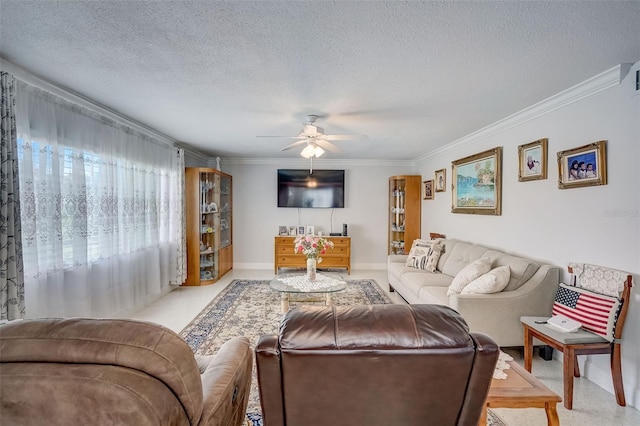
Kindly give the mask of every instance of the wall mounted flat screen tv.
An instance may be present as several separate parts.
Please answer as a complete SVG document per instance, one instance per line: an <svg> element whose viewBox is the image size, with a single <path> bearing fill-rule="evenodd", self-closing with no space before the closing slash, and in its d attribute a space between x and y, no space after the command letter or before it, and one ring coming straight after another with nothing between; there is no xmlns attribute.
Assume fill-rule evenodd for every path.
<svg viewBox="0 0 640 426"><path fill-rule="evenodd" d="M315 169L310 174L308 169L278 169L278 207L309 208L344 208L344 189L345 175L344 170L319 170Z"/></svg>

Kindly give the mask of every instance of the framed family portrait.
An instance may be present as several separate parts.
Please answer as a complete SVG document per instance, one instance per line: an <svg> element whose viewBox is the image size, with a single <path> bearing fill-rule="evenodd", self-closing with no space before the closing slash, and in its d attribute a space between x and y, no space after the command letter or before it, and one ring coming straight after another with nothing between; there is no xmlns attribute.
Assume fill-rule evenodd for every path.
<svg viewBox="0 0 640 426"><path fill-rule="evenodd" d="M288 231L288 227L286 226L279 226L279 235L281 236L285 236L289 235Z"/></svg>
<svg viewBox="0 0 640 426"><path fill-rule="evenodd" d="M288 226L289 236L296 236L297 234L297 227L295 226Z"/></svg>
<svg viewBox="0 0 640 426"><path fill-rule="evenodd" d="M429 200L434 199L434 180L426 180L428 181L423 181L424 189L424 200Z"/></svg>
<svg viewBox="0 0 640 426"><path fill-rule="evenodd" d="M548 139L544 138L518 147L519 168L518 181L526 181L547 179L547 153Z"/></svg>
<svg viewBox="0 0 640 426"><path fill-rule="evenodd" d="M452 213L493 215L501 215L502 147L498 147L473 155L452 162Z"/></svg>
<svg viewBox="0 0 640 426"><path fill-rule="evenodd" d="M311 236L315 234L315 226L313 225L307 225L306 228L306 235L310 235Z"/></svg>
<svg viewBox="0 0 640 426"><path fill-rule="evenodd" d="M446 169L435 170L435 177L434 181L435 187L435 192L445 192L446 190Z"/></svg>
<svg viewBox="0 0 640 426"><path fill-rule="evenodd" d="M607 184L606 145L606 141L603 140L569 150L557 152L559 177L558 188L565 189L588 186L603 185Z"/></svg>
<svg viewBox="0 0 640 426"><path fill-rule="evenodd" d="M297 229L297 235L305 235L305 226L303 225L299 225Z"/></svg>

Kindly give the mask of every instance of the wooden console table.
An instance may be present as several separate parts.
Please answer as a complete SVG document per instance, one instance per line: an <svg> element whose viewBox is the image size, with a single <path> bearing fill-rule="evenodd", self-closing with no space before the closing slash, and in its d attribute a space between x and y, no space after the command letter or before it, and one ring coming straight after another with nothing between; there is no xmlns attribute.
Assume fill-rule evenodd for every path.
<svg viewBox="0 0 640 426"><path fill-rule="evenodd" d="M290 236L276 236L274 249L275 257L274 268L277 275L279 268L306 268L306 257L302 254L295 253L294 248L294 241L296 237ZM345 268L350 275L350 253L351 241L350 237L340 236L341 237L323 236L334 244L334 248L327 250L325 254L321 256L323 260L318 266L318 268Z"/></svg>

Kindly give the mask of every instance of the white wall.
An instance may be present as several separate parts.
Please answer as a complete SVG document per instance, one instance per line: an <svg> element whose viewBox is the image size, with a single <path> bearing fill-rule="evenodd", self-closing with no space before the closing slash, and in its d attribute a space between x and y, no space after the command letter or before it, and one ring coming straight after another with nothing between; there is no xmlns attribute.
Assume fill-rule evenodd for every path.
<svg viewBox="0 0 640 426"><path fill-rule="evenodd" d="M415 169L426 179L438 169L447 168L447 193L436 193L433 201L423 202L422 235L437 231L450 237L497 247L510 252L527 255L562 267L567 279L566 266L569 261L598 264L633 273L636 287L640 284L640 93L635 91L635 72L640 66L637 62L621 83L576 101L585 87L573 87L574 101L560 108L503 130L499 124L467 138L421 160ZM503 146L502 216L486 216L451 213L451 161L498 146ZM581 146L599 140L607 140L608 185L559 190L556 152ZM640 291L634 287L625 328L622 358L627 403L640 407ZM548 180L518 182L518 146L542 138L549 138ZM613 393L607 355L589 356L582 372L586 377ZM566 92L562 98L572 97ZM536 110L545 109L540 104Z"/></svg>
<svg viewBox="0 0 640 426"><path fill-rule="evenodd" d="M309 168L309 162L301 160L281 160L267 159L223 160L221 169L233 176L233 222L234 268L274 268L274 240L280 225L314 225L316 230L327 235L331 232L341 232L343 223L348 224L348 234L352 240L351 268L385 269L386 265L387 249L387 198L388 176L411 173L412 167L409 162L401 162L382 164L382 162L368 163L361 161L314 161L314 169L345 169L345 208L335 209L302 209L277 207L277 168Z"/></svg>

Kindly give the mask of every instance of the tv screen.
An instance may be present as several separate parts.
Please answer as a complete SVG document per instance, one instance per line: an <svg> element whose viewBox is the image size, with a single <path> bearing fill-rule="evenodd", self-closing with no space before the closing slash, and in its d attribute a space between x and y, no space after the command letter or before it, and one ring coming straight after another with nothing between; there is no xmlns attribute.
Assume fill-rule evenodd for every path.
<svg viewBox="0 0 640 426"><path fill-rule="evenodd" d="M344 170L316 170L315 168L311 174L308 169L278 169L278 207L311 208L344 208Z"/></svg>

